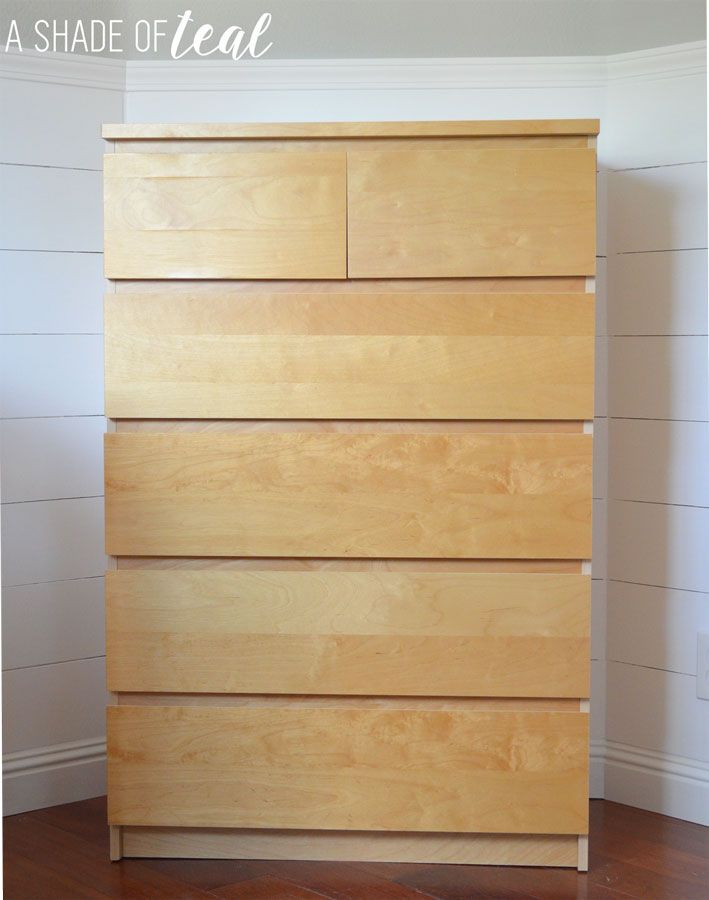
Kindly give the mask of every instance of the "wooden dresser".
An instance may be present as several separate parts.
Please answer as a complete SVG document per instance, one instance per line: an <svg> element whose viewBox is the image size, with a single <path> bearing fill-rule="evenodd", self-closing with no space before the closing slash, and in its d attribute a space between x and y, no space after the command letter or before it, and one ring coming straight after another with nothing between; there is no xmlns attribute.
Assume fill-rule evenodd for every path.
<svg viewBox="0 0 709 900"><path fill-rule="evenodd" d="M107 624L109 812L112 857L131 856L390 860L586 867L587 851L589 644L593 406L596 131L595 120L251 125L109 125L103 129L114 150L105 157L105 267L113 288L106 298L106 466Z"/></svg>

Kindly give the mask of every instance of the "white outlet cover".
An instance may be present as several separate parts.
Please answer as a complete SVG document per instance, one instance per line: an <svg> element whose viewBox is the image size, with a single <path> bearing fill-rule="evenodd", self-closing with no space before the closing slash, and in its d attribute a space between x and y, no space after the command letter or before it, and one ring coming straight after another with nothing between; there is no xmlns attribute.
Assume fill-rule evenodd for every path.
<svg viewBox="0 0 709 900"><path fill-rule="evenodd" d="M697 643L697 698L702 699L709 700L709 633L699 633Z"/></svg>

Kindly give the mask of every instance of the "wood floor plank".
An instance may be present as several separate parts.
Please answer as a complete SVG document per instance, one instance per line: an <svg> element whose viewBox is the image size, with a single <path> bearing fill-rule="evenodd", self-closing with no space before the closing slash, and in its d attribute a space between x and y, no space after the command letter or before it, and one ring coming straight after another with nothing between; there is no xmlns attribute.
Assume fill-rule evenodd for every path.
<svg viewBox="0 0 709 900"><path fill-rule="evenodd" d="M12 827L5 830L5 858L14 859L18 856L38 860L44 868L58 876L71 879L79 884L87 897L109 897L124 900L175 900L176 895L183 900L202 900L211 896L197 887L182 884L168 875L151 871L137 860L125 860L119 867L110 863L107 853L97 852L96 846L76 837L68 840L66 832L26 815L12 822ZM28 900L48 900L51 896L59 900L73 900L73 895L66 892L46 895L29 894Z"/></svg>
<svg viewBox="0 0 709 900"><path fill-rule="evenodd" d="M82 884L73 878L66 872L57 872L43 865L36 859L29 859L17 853L5 854L3 885L4 896L9 900L69 900L105 900L109 895Z"/></svg>
<svg viewBox="0 0 709 900"><path fill-rule="evenodd" d="M104 797L8 817L4 821L5 851L5 896L10 900L99 900L125 898L188 900L192 898L277 898L289 895L310 900L324 896L350 898L403 897L394 886L444 900L497 900L529 898L536 900L687 900L706 896L705 867L709 858L709 828L605 801L591 801L590 870L588 875L566 870L442 865L359 863L350 865L261 860L126 860L109 863Z"/></svg>
<svg viewBox="0 0 709 900"><path fill-rule="evenodd" d="M415 897L419 900L434 896L399 882L395 876L400 870L389 864L366 864L350 862L315 862L283 860L270 862L250 861L245 862L252 872L252 883L266 877L266 873L285 883L305 886L319 895L338 900L360 900L371 897L380 900L404 900ZM406 864L404 871L411 875L421 867L415 864ZM214 890L218 895L232 897L231 893L222 894L225 888Z"/></svg>
<svg viewBox="0 0 709 900"><path fill-rule="evenodd" d="M259 878L230 885L214 890L215 896L229 900L311 900L327 896L295 884L270 876L264 876Z"/></svg>
<svg viewBox="0 0 709 900"><path fill-rule="evenodd" d="M594 886L607 887L627 896L640 897L646 900L666 900L666 898L675 897L685 900L706 900L709 886L706 882L699 884L682 878L660 873L642 863L637 865L627 859L623 861L613 860L596 853L593 867L588 876L589 883Z"/></svg>

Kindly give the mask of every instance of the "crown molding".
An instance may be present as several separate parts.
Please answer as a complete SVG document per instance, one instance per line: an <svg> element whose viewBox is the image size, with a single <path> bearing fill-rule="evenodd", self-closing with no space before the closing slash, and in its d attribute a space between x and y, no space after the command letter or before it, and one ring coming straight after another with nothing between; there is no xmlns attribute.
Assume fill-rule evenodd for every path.
<svg viewBox="0 0 709 900"><path fill-rule="evenodd" d="M705 74L707 70L707 41L694 42L614 55L606 57L607 79L611 81L638 78L654 78L678 77L695 74Z"/></svg>
<svg viewBox="0 0 709 900"><path fill-rule="evenodd" d="M126 62L115 58L91 57L77 54L55 53L42 53L31 50L20 51L18 50L0 51L0 78L4 79L57 84L125 92L126 84Z"/></svg>
<svg viewBox="0 0 709 900"><path fill-rule="evenodd" d="M0 53L0 77L130 92L151 91L212 91L371 90L529 89L549 87L578 88L599 88L611 81L678 77L706 72L706 42L702 41L607 56L388 59L259 60L221 61L125 60L57 53L19 52L15 50Z"/></svg>
<svg viewBox="0 0 709 900"><path fill-rule="evenodd" d="M392 59L244 60L238 63L211 60L178 62L161 60L128 61L125 86L128 92L185 91L392 90L504 89L522 90L548 87L565 88L603 88L609 81L646 78L665 78L706 72L706 41L607 56L549 57Z"/></svg>
<svg viewBox="0 0 709 900"><path fill-rule="evenodd" d="M567 87L600 86L605 82L604 63L590 57L524 58L436 59L394 59L272 60L242 61L237 65L220 61L137 61L127 63L127 88L128 92L149 91L190 91L359 90L408 90L493 89L507 88L524 89L563 85Z"/></svg>

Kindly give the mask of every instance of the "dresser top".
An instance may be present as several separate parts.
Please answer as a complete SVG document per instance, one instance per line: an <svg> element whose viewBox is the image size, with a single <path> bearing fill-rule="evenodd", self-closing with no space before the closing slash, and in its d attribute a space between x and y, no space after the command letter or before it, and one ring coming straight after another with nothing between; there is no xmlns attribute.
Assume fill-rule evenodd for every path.
<svg viewBox="0 0 709 900"><path fill-rule="evenodd" d="M559 119L555 120L477 120L410 122L262 123L158 124L105 124L101 135L108 140L204 139L255 138L330 138L387 137L408 138L425 137L527 136L550 135L596 135L599 131L599 119Z"/></svg>

